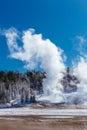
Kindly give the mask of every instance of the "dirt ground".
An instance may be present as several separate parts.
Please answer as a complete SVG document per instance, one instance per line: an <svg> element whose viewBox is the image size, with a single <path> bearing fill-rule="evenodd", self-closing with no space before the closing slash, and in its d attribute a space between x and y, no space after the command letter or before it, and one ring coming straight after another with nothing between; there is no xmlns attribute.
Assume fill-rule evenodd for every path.
<svg viewBox="0 0 87 130"><path fill-rule="evenodd" d="M67 118L69 119L65 118L66 119L62 118L64 119L60 118L51 118L44 116L39 116L35 115L37 116L12 116L0 117L0 130L87 130L87 117L74 117L73 119L71 118Z"/></svg>

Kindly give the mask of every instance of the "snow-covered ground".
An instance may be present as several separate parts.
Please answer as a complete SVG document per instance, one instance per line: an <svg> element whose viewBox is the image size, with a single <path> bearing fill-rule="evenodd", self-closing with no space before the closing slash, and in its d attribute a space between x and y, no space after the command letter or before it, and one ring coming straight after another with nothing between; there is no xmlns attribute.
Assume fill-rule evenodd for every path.
<svg viewBox="0 0 87 130"><path fill-rule="evenodd" d="M87 109L62 109L50 108L46 109L48 108L44 109L42 109L38 108L40 109L35 109L27 107L23 107L25 108L10 108L6 109L8 108L4 109L0 109L0 116L15 115L20 115L18 116L27 115L45 115L50 116L48 115L59 116L87 116Z"/></svg>

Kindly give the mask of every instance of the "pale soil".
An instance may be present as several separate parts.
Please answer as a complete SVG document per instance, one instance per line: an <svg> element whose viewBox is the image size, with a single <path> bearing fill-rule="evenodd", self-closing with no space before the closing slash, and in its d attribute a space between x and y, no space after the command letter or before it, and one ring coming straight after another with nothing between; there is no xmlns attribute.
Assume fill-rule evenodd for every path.
<svg viewBox="0 0 87 130"><path fill-rule="evenodd" d="M7 109L0 109L0 130L87 130L87 112L83 111L85 110L87 110L87 106L79 105L67 106L59 105L61 106L47 104L43 105L36 104L34 105L29 106L25 107L27 108L26 110L24 106L23 108ZM77 115L72 115L74 114L73 110L78 110L81 109L82 111L76 111L75 114ZM53 114L50 112L49 111L51 110L50 108L56 109L53 112L52 110ZM24 112L27 111L28 115L23 115L22 113ZM60 110L64 110L63 113L59 114ZM46 111L51 114L43 114L47 112ZM71 108L72 112L71 110L72 113L69 113ZM69 112L66 112L66 110L69 110ZM57 116L55 112L58 111L57 114ZM37 112L35 112L36 109ZM8 116L7 114L8 111ZM33 111L31 111L32 109ZM19 116L18 114L19 112ZM38 112L40 113L37 113ZM11 115L12 114L14 115Z"/></svg>
<svg viewBox="0 0 87 130"><path fill-rule="evenodd" d="M0 130L87 130L87 117L83 117L81 116L82 117L66 118L65 119L63 118L64 119L58 118L50 118L50 116L46 117L48 116L39 116L35 115L37 116L6 116L0 117Z"/></svg>

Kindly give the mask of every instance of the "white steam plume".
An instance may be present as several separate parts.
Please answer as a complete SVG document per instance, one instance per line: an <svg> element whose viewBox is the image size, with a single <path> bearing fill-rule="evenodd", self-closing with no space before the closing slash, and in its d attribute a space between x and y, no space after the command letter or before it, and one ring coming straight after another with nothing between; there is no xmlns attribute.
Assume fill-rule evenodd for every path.
<svg viewBox="0 0 87 130"><path fill-rule="evenodd" d="M87 103L87 52L86 54L87 44L86 46L87 42L86 39L84 37L80 36L76 37L79 39L79 47L80 45L79 52L79 58L77 63L74 62L73 64L74 66L73 65L74 70L73 68L74 72L74 75L78 78L79 82L77 86L78 88L77 92L77 96L80 101L80 102L84 103L86 101Z"/></svg>
<svg viewBox="0 0 87 130"><path fill-rule="evenodd" d="M30 29L26 31L23 31L23 33L22 38L20 38L19 34L17 30L13 28L6 30L4 34L5 34L7 40L7 44L9 48L10 53L10 57L21 60L21 61L25 62L25 67L28 69L33 69L37 68L38 65L40 65L40 68L44 70L46 73L46 79L43 80L44 93L45 97L50 97L49 99L53 101L51 102L61 102L63 100L63 96L62 91L63 88L61 84L61 79L63 78L63 74L65 71L65 66L63 62L62 55L62 51L59 47L58 49L54 43L53 43L48 39L44 39L42 38L42 34L37 34L33 33L36 31L34 29ZM22 44L21 48L20 45L19 47L17 40L20 39L21 39Z"/></svg>
<svg viewBox="0 0 87 130"><path fill-rule="evenodd" d="M74 66L73 70L73 74L77 77L79 82L78 82L77 87L77 91L74 95L72 92L71 97L73 98L71 98L73 102L76 101L78 103L87 103L87 62L85 58L84 57L80 57L80 59L76 66Z"/></svg>

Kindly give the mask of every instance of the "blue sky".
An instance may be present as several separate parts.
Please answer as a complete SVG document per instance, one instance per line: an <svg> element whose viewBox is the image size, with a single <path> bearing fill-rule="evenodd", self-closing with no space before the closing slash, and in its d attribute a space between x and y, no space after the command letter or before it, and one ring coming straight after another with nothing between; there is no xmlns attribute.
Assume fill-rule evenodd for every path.
<svg viewBox="0 0 87 130"><path fill-rule="evenodd" d="M67 58L66 64L67 66L71 66L71 62L78 54L79 56L79 51L75 51L77 50L75 47L79 48L78 47L78 41L76 44L75 38L78 36L87 37L87 0L6 0L0 0L0 28L3 29L7 29L11 27L14 27L21 31L21 30L25 30L29 28L34 28L36 31L36 33L42 33L44 38L48 38L54 43L62 49L63 49L65 54L66 54ZM23 63L20 61L14 59L8 58L9 53L8 48L6 44L6 41L4 37L0 36L0 70L16 70L23 71ZM77 44L76 46L74 45Z"/></svg>

